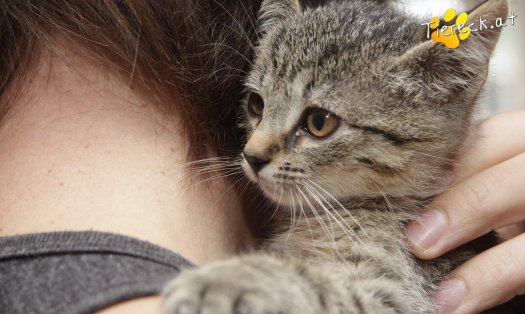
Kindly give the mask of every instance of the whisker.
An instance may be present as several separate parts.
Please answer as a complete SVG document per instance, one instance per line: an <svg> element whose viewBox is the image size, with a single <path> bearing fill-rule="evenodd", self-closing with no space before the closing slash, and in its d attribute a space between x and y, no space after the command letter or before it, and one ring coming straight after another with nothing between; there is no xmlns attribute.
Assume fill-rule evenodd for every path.
<svg viewBox="0 0 525 314"><path fill-rule="evenodd" d="M265 219L264 223L266 224L271 222L277 214L281 208L281 200L283 191L283 187L281 185L281 190L279 199L276 206L275 207L273 213L266 219Z"/></svg>
<svg viewBox="0 0 525 314"><path fill-rule="evenodd" d="M202 174L207 172L211 172L219 170L241 169L240 165L228 164L217 164L219 165L207 166L198 167L191 169L187 170L188 175L189 174Z"/></svg>
<svg viewBox="0 0 525 314"><path fill-rule="evenodd" d="M393 222L397 222L397 220L395 214L394 209L390 201L387 196L380 188L377 184L374 184L378 190L385 200L387 204L388 209L391 214Z"/></svg>
<svg viewBox="0 0 525 314"><path fill-rule="evenodd" d="M343 231L349 235L352 239L356 239L364 244L357 234L344 218L340 214L317 190L313 187L304 182L304 185L315 193L319 199L317 201L323 208L326 212L328 214L333 218ZM323 205L323 202L327 204L339 217L339 219L332 214L330 210Z"/></svg>
<svg viewBox="0 0 525 314"><path fill-rule="evenodd" d="M285 241L286 243L292 234L295 227L294 223L295 221L295 204L292 192L292 188L290 186L289 189L289 193L291 197L290 219L290 225L289 230L286 237L285 236Z"/></svg>
<svg viewBox="0 0 525 314"><path fill-rule="evenodd" d="M371 240L371 238L366 231L358 221L338 200L322 187L320 185L309 179L308 180L308 181L316 186L335 202L354 222L362 231L365 236L370 240Z"/></svg>
<svg viewBox="0 0 525 314"><path fill-rule="evenodd" d="M306 214L306 211L304 210L303 203L299 200L299 196L303 196L304 199L304 195L303 193L299 194L299 193L297 195L298 203L300 207L302 216L304 217L310 233L312 241L314 244L318 241L314 235L312 227ZM314 251L318 252L317 245L313 245L313 247ZM296 190L299 192L300 192L300 189L298 185L295 185Z"/></svg>
<svg viewBox="0 0 525 314"><path fill-rule="evenodd" d="M330 242L337 251L337 246L335 240L333 236L330 232L328 228L325 223L316 211L314 207L308 198L304 193L300 187L298 185L298 191L302 194L304 199L309 207L311 211L311 212L319 223L321 227L330 241Z"/></svg>
<svg viewBox="0 0 525 314"><path fill-rule="evenodd" d="M428 153L420 152L422 151L412 150L412 152L428 157L445 161L449 161L456 162L456 159L444 157L436 156Z"/></svg>
<svg viewBox="0 0 525 314"><path fill-rule="evenodd" d="M319 195L319 193L314 189L310 187L306 184L304 184L305 188L307 188L316 201L322 208L326 215L327 213L329 217L330 227L332 225L330 221L330 216L334 221L343 231L343 233L348 234L353 240L355 237L355 232L354 234L350 228L349 232L341 223L330 211L324 204L317 195ZM337 248L337 243L335 240L335 232L332 227L331 228L334 235L332 238L334 239L334 244L336 253L340 259L344 262L346 260L341 254L338 247Z"/></svg>
<svg viewBox="0 0 525 314"><path fill-rule="evenodd" d="M218 157L214 157L196 160L195 161L187 162L185 165L187 166L195 164L205 163L214 162L220 162L229 161L242 160L242 157L238 157L234 158L224 156L220 156Z"/></svg>
<svg viewBox="0 0 525 314"><path fill-rule="evenodd" d="M222 198L229 193L230 190L238 184L241 180L245 179L245 177L243 176L241 176L235 180L221 196L217 198L217 199L214 203L212 207L215 207Z"/></svg>
<svg viewBox="0 0 525 314"><path fill-rule="evenodd" d="M215 180L242 173L242 169L241 165L242 157L237 157L233 158L229 157L213 157L205 159L197 160L185 163L186 171L184 178L184 180L193 182L196 178L203 177L205 179L195 183L200 184L210 181Z"/></svg>

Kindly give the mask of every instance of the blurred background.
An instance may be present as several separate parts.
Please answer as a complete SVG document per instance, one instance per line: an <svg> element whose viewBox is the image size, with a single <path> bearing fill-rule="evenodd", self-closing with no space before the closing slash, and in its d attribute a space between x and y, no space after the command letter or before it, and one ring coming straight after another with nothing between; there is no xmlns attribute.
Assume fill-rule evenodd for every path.
<svg viewBox="0 0 525 314"><path fill-rule="evenodd" d="M482 118L495 113L520 108L525 109L525 0L509 0L511 12L518 16L515 20L515 25L506 27L503 31L501 38L491 63L489 78L485 87L485 90L480 100L481 104L478 117ZM434 16L443 16L444 12L449 8L454 8L459 11L467 11L485 1L473 0L398 0L399 4L405 7L410 11L419 16L423 17Z"/></svg>

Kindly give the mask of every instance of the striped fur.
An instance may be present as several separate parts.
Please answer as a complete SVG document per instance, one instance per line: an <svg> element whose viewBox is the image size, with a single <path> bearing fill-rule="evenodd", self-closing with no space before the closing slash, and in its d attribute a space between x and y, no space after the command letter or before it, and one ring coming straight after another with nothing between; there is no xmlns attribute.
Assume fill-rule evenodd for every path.
<svg viewBox="0 0 525 314"><path fill-rule="evenodd" d="M390 6L369 1L340 1L264 0L260 23L262 37L252 69L246 83L248 93L258 93L266 104L261 118L250 116L247 106L241 123L249 134L244 154L270 156L258 174L244 161L243 166L250 179L258 184L266 196L281 205L276 209L274 236L265 241L258 252L212 264L184 273L166 289L166 311L170 313L246 313L339 314L354 313L379 314L432 313L436 311L429 298L433 289L446 274L478 250L474 244L463 247L439 259L429 262L418 261L410 255L405 244L404 223L418 216L431 199L445 188L444 184L455 159L465 148L471 129L470 120L475 103L487 76L489 60L499 35L498 30L475 33L457 49L449 50L437 43L424 41L422 20L407 15ZM339 128L327 138L317 139L305 134L301 120L306 110L312 106L326 109L341 118ZM507 0L490 0L470 15L474 19L480 16L490 21L507 15Z"/></svg>

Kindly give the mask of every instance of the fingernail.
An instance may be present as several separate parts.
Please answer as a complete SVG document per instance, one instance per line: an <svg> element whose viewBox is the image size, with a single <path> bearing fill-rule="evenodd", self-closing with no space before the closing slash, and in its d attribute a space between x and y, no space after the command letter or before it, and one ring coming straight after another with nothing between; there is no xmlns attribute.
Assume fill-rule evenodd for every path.
<svg viewBox="0 0 525 314"><path fill-rule="evenodd" d="M437 314L446 314L453 313L459 306L462 302L464 298L466 290L466 287L463 281L454 279L455 280L450 280L440 285L439 289L433 296L433 301L437 308Z"/></svg>
<svg viewBox="0 0 525 314"><path fill-rule="evenodd" d="M431 248L442 236L446 228L447 221L443 213L438 210L432 210L422 215L417 221L415 221L410 223L407 229L407 235L409 240L416 246L424 250Z"/></svg>

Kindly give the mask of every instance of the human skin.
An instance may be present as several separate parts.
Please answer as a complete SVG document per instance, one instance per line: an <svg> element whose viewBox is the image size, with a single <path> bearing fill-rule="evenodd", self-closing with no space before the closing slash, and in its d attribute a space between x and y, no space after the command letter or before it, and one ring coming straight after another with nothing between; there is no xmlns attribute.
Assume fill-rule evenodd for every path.
<svg viewBox="0 0 525 314"><path fill-rule="evenodd" d="M164 114L150 100L152 95L145 95L129 87L129 78L119 76L104 66L91 61L79 47L60 41L52 55L46 53L35 62L36 68L30 70L30 79L0 127L0 236L39 232L68 230L72 231L94 230L118 233L145 240L177 252L197 265L232 255L251 245L253 238L245 222L241 202L230 188L232 184L225 180L214 180L212 185L189 183L184 167L190 143L183 132L184 125L177 117ZM102 313L154 313L159 311L159 297L133 300L108 308Z"/></svg>
<svg viewBox="0 0 525 314"><path fill-rule="evenodd" d="M471 259L452 273L434 298L436 304L440 305L443 313L477 313L509 300L516 295L525 294L525 235L523 225L525 218L525 194L523 190L525 182L525 109L496 115L480 124L480 136L459 162L455 172L455 186L439 197L429 205L429 211L422 215L420 220L409 224L407 232L413 253L420 258L429 259L439 256L450 250L493 230L497 230L502 240L501 244Z"/></svg>

